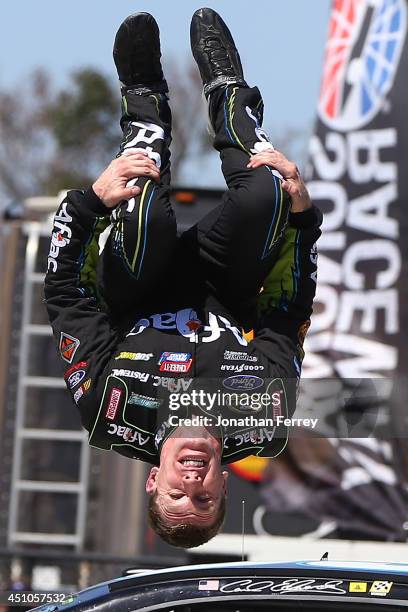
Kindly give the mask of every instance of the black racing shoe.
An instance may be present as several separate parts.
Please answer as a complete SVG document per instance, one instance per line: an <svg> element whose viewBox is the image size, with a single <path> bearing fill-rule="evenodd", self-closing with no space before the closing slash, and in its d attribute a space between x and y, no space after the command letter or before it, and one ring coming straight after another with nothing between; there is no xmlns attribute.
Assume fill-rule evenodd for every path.
<svg viewBox="0 0 408 612"><path fill-rule="evenodd" d="M192 53L198 65L204 87L204 93L206 97L217 87L235 84L247 86L243 76L243 72L240 57L231 34L223 19L213 10L209 8L201 8L194 13L191 24L190 33Z"/></svg>
<svg viewBox="0 0 408 612"><path fill-rule="evenodd" d="M151 93L164 93L168 92L167 84L164 78L161 63L160 37L158 25L152 15L142 12L127 17L118 29L115 39L113 51L113 57L121 83L126 90L131 89L140 94Z"/></svg>

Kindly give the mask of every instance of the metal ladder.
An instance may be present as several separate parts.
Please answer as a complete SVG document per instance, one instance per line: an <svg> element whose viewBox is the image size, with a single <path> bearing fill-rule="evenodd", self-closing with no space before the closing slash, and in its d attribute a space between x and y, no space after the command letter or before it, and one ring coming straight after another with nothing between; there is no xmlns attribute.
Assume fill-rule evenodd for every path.
<svg viewBox="0 0 408 612"><path fill-rule="evenodd" d="M72 546L78 551L83 548L85 534L90 452L85 431L25 427L27 411L29 407L27 400L27 390L33 388L42 389L45 398L48 389L65 388L65 383L61 378L29 375L28 364L29 347L38 337L52 336L50 325L34 324L32 320L34 288L44 282L44 274L36 272L38 261L40 237L49 236L51 230L47 223L29 222L22 225L22 238L26 240L22 311L22 325L19 346L20 353L19 358L18 383L16 413L8 527L8 543L10 547L27 544L42 544L60 546ZM80 456L79 465L79 480L75 482L32 480L23 479L24 469L24 460L23 450L24 442L30 440L40 440L44 443L56 441L78 442ZM28 491L56 495L63 493L77 496L74 533L46 533L38 531L23 531L19 529L21 514L21 494Z"/></svg>

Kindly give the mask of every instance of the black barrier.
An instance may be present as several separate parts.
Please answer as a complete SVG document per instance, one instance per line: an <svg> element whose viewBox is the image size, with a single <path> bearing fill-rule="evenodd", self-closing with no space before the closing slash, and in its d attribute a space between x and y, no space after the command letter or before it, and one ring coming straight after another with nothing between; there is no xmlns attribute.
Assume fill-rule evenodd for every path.
<svg viewBox="0 0 408 612"><path fill-rule="evenodd" d="M6 592L10 590L17 593L27 591L32 592L33 585L32 580L33 569L37 566L45 566L54 568L59 572L61 584L57 591L68 593L86 588L95 583L114 579L121 575L129 568L149 569L172 568L188 563L188 555L179 555L170 557L147 555L130 557L88 552L80 553L63 550L38 549L34 548L14 549L0 548L0 591ZM29 604L29 608L35 607ZM6 603L2 601L0 605Z"/></svg>

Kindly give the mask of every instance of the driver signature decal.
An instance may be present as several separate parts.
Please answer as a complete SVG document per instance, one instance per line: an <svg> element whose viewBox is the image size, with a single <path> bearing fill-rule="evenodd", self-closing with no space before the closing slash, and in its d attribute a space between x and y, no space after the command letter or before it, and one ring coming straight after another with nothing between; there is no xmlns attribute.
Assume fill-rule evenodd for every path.
<svg viewBox="0 0 408 612"><path fill-rule="evenodd" d="M325 580L325 581L313 579L286 579L282 581L268 580L258 580L248 579L235 581L224 585L219 590L225 593L244 593L273 592L284 594L288 593L303 592L317 592L323 594L342 594L346 593L346 589L342 588L343 580Z"/></svg>

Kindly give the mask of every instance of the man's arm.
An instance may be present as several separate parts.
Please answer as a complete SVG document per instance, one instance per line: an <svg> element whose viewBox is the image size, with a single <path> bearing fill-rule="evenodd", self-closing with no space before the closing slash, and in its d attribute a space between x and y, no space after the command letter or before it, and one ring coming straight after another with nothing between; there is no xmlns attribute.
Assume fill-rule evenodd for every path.
<svg viewBox="0 0 408 612"><path fill-rule="evenodd" d="M301 348L309 325L316 288L317 270L317 253L316 242L321 234L322 213L311 202L307 190L296 165L289 161L279 151L266 151L252 157L248 167L256 167L263 164L271 166L278 170L283 177L282 186L290 195L292 202L289 222L279 254L279 258L265 280L263 290L258 299L258 330L268 328L287 336Z"/></svg>
<svg viewBox="0 0 408 612"><path fill-rule="evenodd" d="M298 213L290 213L289 222L280 251L278 260L264 282L263 291L258 298L258 328L267 327L285 334L291 338L296 344L303 345L303 340L310 323L316 287L317 273L317 253L316 242L320 235L321 213L317 208L313 207L304 212Z"/></svg>
<svg viewBox="0 0 408 612"><path fill-rule="evenodd" d="M112 208L124 199L135 196L140 192L140 188L125 186L131 177L143 176L149 172L150 163L143 154L137 153L113 161L88 191L70 191L55 215L44 288L45 300L49 318L58 347L58 351L65 368L65 381L74 400L81 410L83 424L88 430L92 424L96 389L100 376L107 365L117 342L116 334L110 325L108 317L98 303L96 292L96 263L98 255L98 236Z"/></svg>

